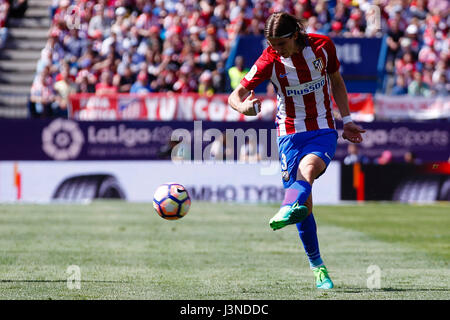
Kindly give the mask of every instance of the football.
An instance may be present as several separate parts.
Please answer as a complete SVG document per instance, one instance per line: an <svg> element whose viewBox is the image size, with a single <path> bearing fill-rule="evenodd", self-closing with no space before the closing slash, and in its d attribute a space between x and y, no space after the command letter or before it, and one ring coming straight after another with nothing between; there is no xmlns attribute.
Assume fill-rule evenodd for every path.
<svg viewBox="0 0 450 320"><path fill-rule="evenodd" d="M181 218L185 216L188 212L191 204L191 200L189 195L185 187L178 183L166 183L159 186L156 190L154 194L153 201L153 206L158 214L163 218L169 220L176 220Z"/></svg>

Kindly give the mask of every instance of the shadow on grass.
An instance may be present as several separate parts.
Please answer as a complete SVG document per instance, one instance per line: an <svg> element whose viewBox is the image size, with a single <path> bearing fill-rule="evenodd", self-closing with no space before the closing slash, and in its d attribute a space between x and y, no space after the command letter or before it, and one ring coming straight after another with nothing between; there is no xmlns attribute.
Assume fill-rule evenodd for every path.
<svg viewBox="0 0 450 320"><path fill-rule="evenodd" d="M332 291L343 293L376 293L389 292L393 293L398 292L416 292L420 291L439 292L450 292L450 288L394 288L390 287L377 289L372 289L357 287L347 287L343 288L335 287Z"/></svg>
<svg viewBox="0 0 450 320"><path fill-rule="evenodd" d="M64 280L32 280L12 279L0 279L0 283L66 283L68 279ZM94 280L80 280L81 283L129 283L125 281L114 281Z"/></svg>

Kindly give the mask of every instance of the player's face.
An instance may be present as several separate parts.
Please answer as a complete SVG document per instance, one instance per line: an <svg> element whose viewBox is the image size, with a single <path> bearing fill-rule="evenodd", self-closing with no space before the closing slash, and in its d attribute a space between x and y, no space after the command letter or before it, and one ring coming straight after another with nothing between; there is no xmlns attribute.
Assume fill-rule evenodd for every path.
<svg viewBox="0 0 450 320"><path fill-rule="evenodd" d="M297 36L291 36L293 37L285 38L268 38L268 45L272 47L279 55L285 58L287 58L291 56L295 53L297 52L296 37Z"/></svg>

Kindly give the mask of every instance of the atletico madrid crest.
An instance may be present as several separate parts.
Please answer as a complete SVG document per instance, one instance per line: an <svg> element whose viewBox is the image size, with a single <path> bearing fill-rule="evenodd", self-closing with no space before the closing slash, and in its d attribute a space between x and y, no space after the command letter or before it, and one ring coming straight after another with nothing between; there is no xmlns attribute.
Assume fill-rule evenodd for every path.
<svg viewBox="0 0 450 320"><path fill-rule="evenodd" d="M317 59L313 61L313 65L316 70L320 72L321 72L323 68L323 65L322 58L321 57L317 58Z"/></svg>

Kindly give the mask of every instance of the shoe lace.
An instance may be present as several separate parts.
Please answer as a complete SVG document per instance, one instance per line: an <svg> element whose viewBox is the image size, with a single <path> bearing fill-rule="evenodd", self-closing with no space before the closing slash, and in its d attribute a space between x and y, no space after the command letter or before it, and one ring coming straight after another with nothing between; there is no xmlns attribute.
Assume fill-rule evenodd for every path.
<svg viewBox="0 0 450 320"><path fill-rule="evenodd" d="M324 279L328 277L327 270L323 267L319 267L318 269L317 267L316 275L317 279L322 282Z"/></svg>

